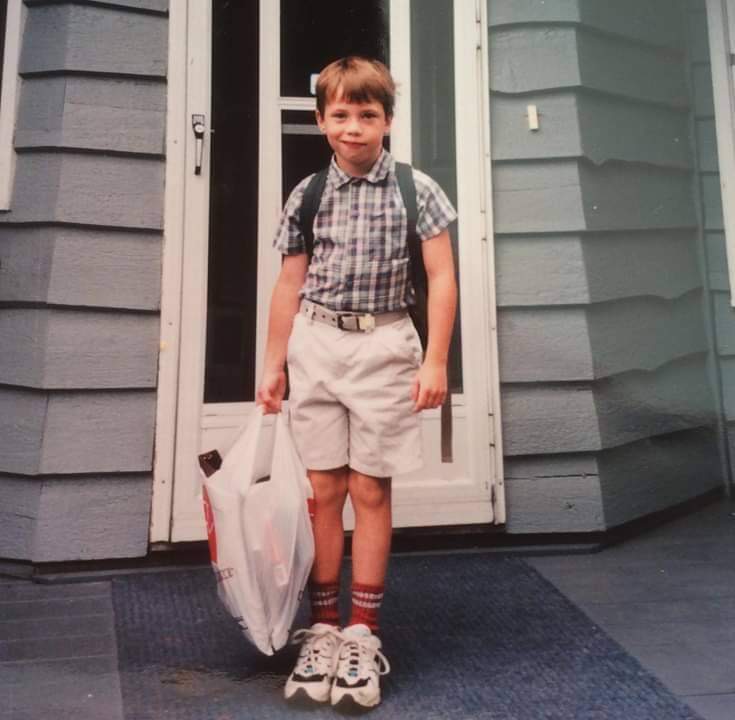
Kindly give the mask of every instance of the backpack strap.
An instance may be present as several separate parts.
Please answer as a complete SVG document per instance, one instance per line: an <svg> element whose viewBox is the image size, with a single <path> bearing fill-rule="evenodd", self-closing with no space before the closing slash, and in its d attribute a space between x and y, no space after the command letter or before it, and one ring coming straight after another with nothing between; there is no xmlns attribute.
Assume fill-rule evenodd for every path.
<svg viewBox="0 0 735 720"><path fill-rule="evenodd" d="M314 238L313 227L315 218L320 205L328 174L328 166L315 174L308 183L304 191L300 211L299 225L303 235L307 256L310 263L313 254L314 242Z"/></svg>
<svg viewBox="0 0 735 720"><path fill-rule="evenodd" d="M428 285L421 247L421 242L416 229L418 214L416 190L411 166L405 163L395 162L395 168L397 181L407 216L407 233L406 242L408 247L410 276L415 298L415 304L408 309L419 336L423 350L426 350L428 339L428 322L427 307Z"/></svg>
<svg viewBox="0 0 735 720"><path fill-rule="evenodd" d="M423 260L420 251L420 240L417 233L416 227L418 218L417 197L412 168L409 164L401 162L396 162L395 167L398 185L407 214L407 242L412 263L417 258L417 262L423 269Z"/></svg>

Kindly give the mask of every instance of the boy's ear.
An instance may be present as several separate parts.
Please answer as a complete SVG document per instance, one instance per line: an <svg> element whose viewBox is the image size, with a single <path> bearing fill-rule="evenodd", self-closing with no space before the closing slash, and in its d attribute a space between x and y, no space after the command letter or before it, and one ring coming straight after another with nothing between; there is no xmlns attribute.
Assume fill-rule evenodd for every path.
<svg viewBox="0 0 735 720"><path fill-rule="evenodd" d="M317 124L321 132L324 132L324 121L319 110L315 110L315 116Z"/></svg>
<svg viewBox="0 0 735 720"><path fill-rule="evenodd" d="M390 115L386 117L385 129L384 130L384 135L388 135L390 132L391 126L393 119L393 115Z"/></svg>

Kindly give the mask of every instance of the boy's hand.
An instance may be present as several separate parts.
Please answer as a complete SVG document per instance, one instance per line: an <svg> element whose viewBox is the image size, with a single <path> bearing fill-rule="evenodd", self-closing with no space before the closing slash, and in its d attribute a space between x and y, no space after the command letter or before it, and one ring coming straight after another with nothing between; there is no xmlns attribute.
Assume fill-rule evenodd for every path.
<svg viewBox="0 0 735 720"><path fill-rule="evenodd" d="M262 405L266 414L273 413L277 413L281 411L281 404L286 388L286 375L284 369L278 370L265 370L260 385L256 395L256 405Z"/></svg>
<svg viewBox="0 0 735 720"><path fill-rule="evenodd" d="M422 410L440 407L446 398L447 390L447 370L446 363L433 363L425 360L421 366L413 382L411 392L414 403L414 413Z"/></svg>

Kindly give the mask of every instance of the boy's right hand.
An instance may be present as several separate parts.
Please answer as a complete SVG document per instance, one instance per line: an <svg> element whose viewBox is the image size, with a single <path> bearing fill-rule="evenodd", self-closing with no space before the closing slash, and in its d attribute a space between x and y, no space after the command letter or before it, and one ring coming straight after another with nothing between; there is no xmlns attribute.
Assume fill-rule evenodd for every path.
<svg viewBox="0 0 735 720"><path fill-rule="evenodd" d="M265 370L259 388L256 395L256 405L262 405L264 409L265 414L280 412L282 400L285 393L286 385L286 375L284 369L278 370Z"/></svg>

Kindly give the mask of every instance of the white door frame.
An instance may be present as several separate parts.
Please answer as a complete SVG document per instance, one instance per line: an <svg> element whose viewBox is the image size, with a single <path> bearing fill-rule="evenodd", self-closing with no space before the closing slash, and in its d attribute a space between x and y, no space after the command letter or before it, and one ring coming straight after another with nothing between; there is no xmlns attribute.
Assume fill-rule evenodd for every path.
<svg viewBox="0 0 735 720"><path fill-rule="evenodd" d="M735 68L733 61L735 50L735 0L706 0L707 20L710 50L718 157L729 280L731 290L730 297L731 305L735 306L735 231L735 200L732 196L735 185Z"/></svg>
<svg viewBox="0 0 735 720"><path fill-rule="evenodd" d="M154 543L193 539L171 531L175 487L172 479L197 472L196 460L199 444L204 377L207 282L207 272L185 272L185 268L207 267L207 244L191 240L208 236L208 215L201 209L209 207L209 127L205 136L201 175L193 179L194 138L191 129L191 114L200 113L210 120L211 0L191 0L173 3L169 15L169 54L166 183L161 321L161 338L153 493L150 541ZM463 352L463 376L468 385L477 377L488 390L487 396L471 403L470 447L490 437L489 466L480 470L487 479L494 478L491 503L492 523L505 523L501 443L494 278L487 71L487 23L483 0L455 2L455 97L458 146L457 160L458 194L462 199L459 222L460 246L458 261L465 297L472 298L476 313L462 313L462 337L473 338L473 346L484 348L480 353ZM259 244L259 285L271 287L278 271L278 258L264 242ZM281 199L272 193L259 197L259 228L275 228L281 208ZM261 140L261 172L274 167L280 174L280 144L275 133L269 134L270 142ZM261 14L262 38L280 32L277 2L263 4ZM273 115L283 109L269 93L277 92L277 84L261 79L261 106ZM262 302L258 312L257 378L260 371L267 304ZM390 25L408 21L409 0L393 0ZM410 48L401 48L393 63L393 72L409 77ZM410 158L410 145L399 134L392 139L396 156ZM274 69L261 62L261 71L271 79ZM476 67L476 73L461 72L466 67ZM280 116L269 118L280 127ZM288 99L282 99L280 105L288 107ZM186 392L179 391L186 378ZM236 403L228 411L237 414ZM478 243L483 262L478 262ZM260 189L270 184L259 182Z"/></svg>

